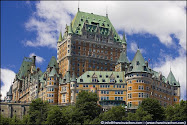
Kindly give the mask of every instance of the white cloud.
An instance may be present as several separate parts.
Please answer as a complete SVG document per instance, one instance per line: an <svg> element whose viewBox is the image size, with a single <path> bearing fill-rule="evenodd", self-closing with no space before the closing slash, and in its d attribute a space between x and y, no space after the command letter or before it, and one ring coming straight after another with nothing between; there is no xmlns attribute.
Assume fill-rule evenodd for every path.
<svg viewBox="0 0 187 125"><path fill-rule="evenodd" d="M171 70L173 73L177 81L179 80L181 87L180 86L181 90L181 99L186 100L186 55L183 49L183 52L180 52L180 56L175 58L173 58L168 55L166 55L161 52L162 54L159 55L162 55L162 59L161 57L160 62L157 62L155 65L154 70L159 71L161 71L166 78L167 78L168 75L170 71L170 67L171 65Z"/></svg>
<svg viewBox="0 0 187 125"><path fill-rule="evenodd" d="M184 9L186 5L185 1L176 2L168 1L138 1L140 2L134 1L80 1L80 11L90 12L101 15L106 15L106 5L108 9L109 18L114 26L118 30L125 30L125 32L129 34L142 33L148 33L157 36L164 45L168 46L172 46L174 43L170 35L174 34L177 39L179 39L179 43L185 50L186 48L186 10ZM33 30L37 32L37 37L35 41L27 41L25 45L32 46L46 46L56 48L56 42L59 34L55 32L61 30L64 32L65 26L67 23L69 26L71 19L72 21L70 14L75 15L77 11L78 1L41 1L36 4L36 11L30 19L26 24L26 28L29 30Z"/></svg>
<svg viewBox="0 0 187 125"><path fill-rule="evenodd" d="M5 69L1 68L1 82L4 84L1 84L1 93L2 95L1 99L5 99L3 98L5 97L7 92L8 92L11 85L12 84L15 77L15 73L11 70L9 69Z"/></svg>
<svg viewBox="0 0 187 125"><path fill-rule="evenodd" d="M136 53L138 48L138 46L135 42L131 42L130 45L130 49L127 49L131 52ZM147 52L143 49L139 48L139 49L141 53L145 53Z"/></svg>
<svg viewBox="0 0 187 125"><path fill-rule="evenodd" d="M36 63L40 64L44 62L42 61L45 61L45 59L43 59L43 58L39 56L34 53L31 53L29 56L29 57L36 56Z"/></svg>

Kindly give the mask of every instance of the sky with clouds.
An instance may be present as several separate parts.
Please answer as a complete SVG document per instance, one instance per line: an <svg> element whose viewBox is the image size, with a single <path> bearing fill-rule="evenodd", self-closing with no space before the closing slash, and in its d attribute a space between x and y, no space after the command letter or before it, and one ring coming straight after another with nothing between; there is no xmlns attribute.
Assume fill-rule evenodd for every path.
<svg viewBox="0 0 187 125"><path fill-rule="evenodd" d="M186 99L186 9L186 5L185 1L162 1L164 2L158 1L115 1L79 1L80 12L81 11L105 16L107 11L110 20L120 36L121 36L125 33L127 40L127 55L129 60L132 60L138 47L140 49L145 59L146 60L150 59L149 66L158 72L160 71L167 77L170 70L170 66L175 78L181 83L181 99ZM18 72L24 57L30 57L36 54L36 65L41 68L42 71L45 71L49 61L52 56L57 56L57 42L60 29L63 33L64 32L66 24L69 25L71 21L77 12L78 5L78 1L54 1L56 2L48 1L18 1L14 2L2 1L1 4L1 92L4 98L6 92L8 91L16 72Z"/></svg>

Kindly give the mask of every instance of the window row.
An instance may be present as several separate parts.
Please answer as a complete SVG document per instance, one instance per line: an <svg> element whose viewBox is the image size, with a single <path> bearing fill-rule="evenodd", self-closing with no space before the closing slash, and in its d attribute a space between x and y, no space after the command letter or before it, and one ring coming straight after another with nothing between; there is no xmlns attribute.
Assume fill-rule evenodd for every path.
<svg viewBox="0 0 187 125"><path fill-rule="evenodd" d="M115 91L115 94L123 94L123 91Z"/></svg>
<svg viewBox="0 0 187 125"><path fill-rule="evenodd" d="M115 97L115 100L123 100L123 97Z"/></svg>
<svg viewBox="0 0 187 125"><path fill-rule="evenodd" d="M47 97L54 97L54 94L47 94Z"/></svg>
<svg viewBox="0 0 187 125"><path fill-rule="evenodd" d="M49 88L46 90L50 91L54 91L54 88Z"/></svg>
<svg viewBox="0 0 187 125"><path fill-rule="evenodd" d="M101 99L102 100L109 100L109 97L102 96Z"/></svg>
<svg viewBox="0 0 187 125"><path fill-rule="evenodd" d="M109 94L109 91L103 91L102 89L101 94Z"/></svg>

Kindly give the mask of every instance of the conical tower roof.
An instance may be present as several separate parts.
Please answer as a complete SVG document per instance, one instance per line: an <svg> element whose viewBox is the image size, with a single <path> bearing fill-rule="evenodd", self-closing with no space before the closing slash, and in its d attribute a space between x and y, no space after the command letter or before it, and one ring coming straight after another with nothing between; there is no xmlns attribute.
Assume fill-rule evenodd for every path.
<svg viewBox="0 0 187 125"><path fill-rule="evenodd" d="M56 56L52 56L52 57L48 65L48 67L52 67L59 68L57 61L55 57Z"/></svg>
<svg viewBox="0 0 187 125"><path fill-rule="evenodd" d="M179 82L177 82L171 70L170 71L170 72L167 78L167 80L168 80L170 85L176 86L180 86Z"/></svg>
<svg viewBox="0 0 187 125"><path fill-rule="evenodd" d="M72 23L70 23L70 26L68 28L68 34L72 34L73 33L72 30Z"/></svg>
<svg viewBox="0 0 187 125"><path fill-rule="evenodd" d="M136 53L134 58L133 59L131 63L131 66L133 66L132 70L129 72L149 72L149 70L145 63L145 61L139 49L138 49Z"/></svg>
<svg viewBox="0 0 187 125"><path fill-rule="evenodd" d="M123 35L122 43L127 44L126 41L125 32Z"/></svg>
<svg viewBox="0 0 187 125"><path fill-rule="evenodd" d="M124 62L129 63L129 60L128 60L125 52L123 50L120 54L120 56L117 62L120 63L126 63Z"/></svg>
<svg viewBox="0 0 187 125"><path fill-rule="evenodd" d="M62 40L62 34L60 30L60 33L58 41L59 42L63 41Z"/></svg>
<svg viewBox="0 0 187 125"><path fill-rule="evenodd" d="M55 76L55 74L58 78L59 76L55 68L53 67L50 73L49 74L50 78L51 76Z"/></svg>

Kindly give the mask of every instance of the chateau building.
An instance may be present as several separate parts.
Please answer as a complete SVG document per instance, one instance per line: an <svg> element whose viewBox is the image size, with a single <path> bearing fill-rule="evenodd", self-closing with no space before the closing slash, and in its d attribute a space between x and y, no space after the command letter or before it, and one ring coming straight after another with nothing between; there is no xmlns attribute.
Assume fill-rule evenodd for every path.
<svg viewBox="0 0 187 125"><path fill-rule="evenodd" d="M137 51L132 61L129 61L127 57L126 47L127 47L126 39L124 33L122 41L110 21L108 15L104 16L97 15L84 12L78 11L71 23L66 28L62 38L61 31L57 44L57 60L53 55L48 65L45 72L43 72L38 68L36 68L35 61L35 55L31 58L24 58L19 71L16 75L13 83L11 86L6 99L9 102L29 102L36 98L40 98L47 101L51 104L66 105L76 103L77 94L82 91L88 91L97 93L99 99L98 103L104 107L108 107L116 105L126 105L130 109L136 109L144 98L154 98L158 100L162 106L178 104L180 99L180 84L175 78L171 70L167 78L163 76L161 72L157 72L150 68L147 61L145 61L139 49Z"/></svg>

